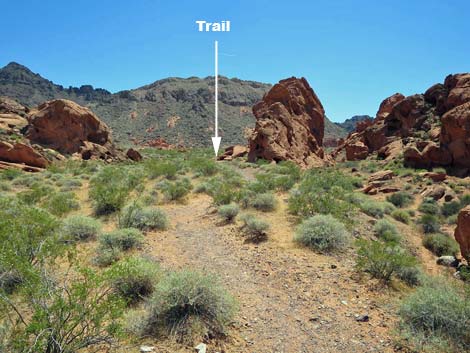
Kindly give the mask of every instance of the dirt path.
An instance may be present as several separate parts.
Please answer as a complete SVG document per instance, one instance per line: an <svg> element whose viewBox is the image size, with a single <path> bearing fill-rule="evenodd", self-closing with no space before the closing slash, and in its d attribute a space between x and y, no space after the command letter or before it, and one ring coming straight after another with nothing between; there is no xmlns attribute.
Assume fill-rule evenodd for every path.
<svg viewBox="0 0 470 353"><path fill-rule="evenodd" d="M173 269L187 267L206 272L216 273L239 302L240 309L228 340L216 349L209 344L207 352L275 352L282 353L339 352L383 352L392 351L392 342L388 332L394 321L391 308L386 305L385 294L370 290L370 285L355 278L354 263L351 253L343 254L338 258L316 254L308 250L279 244L279 237L273 236L266 242L257 245L244 242L237 226L220 226L216 215L207 214L212 200L204 195L198 195L185 205L172 205L164 207L172 223L171 229L165 232L147 234L148 244L145 251L159 259L163 267ZM371 319L367 322L357 322L354 315L368 315ZM271 234L276 234L276 228L273 223ZM278 221L287 223L286 218Z"/></svg>

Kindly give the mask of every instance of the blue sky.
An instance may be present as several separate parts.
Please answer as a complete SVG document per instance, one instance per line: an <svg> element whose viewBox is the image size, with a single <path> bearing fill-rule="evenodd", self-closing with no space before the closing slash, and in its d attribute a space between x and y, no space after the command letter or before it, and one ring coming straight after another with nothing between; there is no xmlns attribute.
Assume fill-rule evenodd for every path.
<svg viewBox="0 0 470 353"><path fill-rule="evenodd" d="M88 84L114 91L135 88L169 76L188 77L213 75L213 40L219 40L220 75L273 83L290 76L305 76L322 101L328 116L336 122L357 114L375 114L382 99L396 92L407 94L419 93L451 73L470 71L470 0L408 0L380 1L376 0L298 1L237 0L227 1L180 0L176 1L145 0L125 1L113 0L53 1L1 0L2 24L0 30L1 37L0 67L14 60L47 78L63 86ZM195 20L232 20L231 33L199 33Z"/></svg>

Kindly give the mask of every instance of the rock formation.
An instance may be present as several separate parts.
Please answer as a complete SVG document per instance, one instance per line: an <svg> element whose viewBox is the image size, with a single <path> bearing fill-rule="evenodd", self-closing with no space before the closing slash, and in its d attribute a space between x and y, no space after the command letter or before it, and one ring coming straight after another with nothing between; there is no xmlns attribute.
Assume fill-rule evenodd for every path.
<svg viewBox="0 0 470 353"><path fill-rule="evenodd" d="M87 108L81 106L71 101L61 99L57 100L48 101L38 106L38 110L32 113L29 118L30 123L26 135L33 143L37 143L65 154L70 154L77 153L81 154L83 159L97 158L102 159L106 159L123 158L122 153L118 152L111 139L111 133L107 126L92 112Z"/></svg>
<svg viewBox="0 0 470 353"><path fill-rule="evenodd" d="M253 112L256 118L256 123L254 131L249 141L249 151L248 160L253 162L260 158L273 161L291 160L303 167L324 165L324 153L322 147L324 133L325 115L322 104L304 77L300 79L292 77L281 81L277 84L264 96L263 100L253 107Z"/></svg>
<svg viewBox="0 0 470 353"><path fill-rule="evenodd" d="M461 210L458 215L457 226L455 230L454 236L456 240L459 244L462 257L466 259L468 264L470 259L470 206L467 206Z"/></svg>
<svg viewBox="0 0 470 353"><path fill-rule="evenodd" d="M226 147L224 153L217 158L219 160L233 160L231 159L242 157L248 154L248 147L239 145L236 145L232 146Z"/></svg>
<svg viewBox="0 0 470 353"><path fill-rule="evenodd" d="M453 167L460 168L463 174L468 174L470 170L470 118L470 74L461 74L449 75L445 80L444 84L437 84L428 89L424 94L418 94L405 97L398 93L384 100L381 104L373 123L368 126L358 127L355 132L351 133L345 140L331 155L335 158L340 158L341 153L345 150L345 159L350 160L366 159L368 155L376 152L379 158L390 159L403 155L405 165L420 168L430 168L436 166Z"/></svg>

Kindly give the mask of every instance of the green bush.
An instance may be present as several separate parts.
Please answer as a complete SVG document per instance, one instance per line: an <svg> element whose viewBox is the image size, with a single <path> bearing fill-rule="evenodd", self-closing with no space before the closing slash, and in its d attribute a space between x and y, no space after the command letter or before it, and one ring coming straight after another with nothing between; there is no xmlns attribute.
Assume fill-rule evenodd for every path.
<svg viewBox="0 0 470 353"><path fill-rule="evenodd" d="M169 223L166 214L161 210L157 208L153 207L142 207L137 203L133 203L128 205L124 207L119 216L118 224L119 228L136 228L144 231L157 230L163 230L167 229Z"/></svg>
<svg viewBox="0 0 470 353"><path fill-rule="evenodd" d="M153 294L154 288L161 276L161 271L158 263L142 257L131 257L113 265L108 272L111 285L115 292L126 301L128 305L133 305Z"/></svg>
<svg viewBox="0 0 470 353"><path fill-rule="evenodd" d="M265 193L261 194L258 194L253 197L250 202L250 205L254 208L261 211L266 212L272 211L276 209L277 205L277 200L274 194L270 193Z"/></svg>
<svg viewBox="0 0 470 353"><path fill-rule="evenodd" d="M104 233L99 237L99 245L100 243L99 251L106 249L116 249L120 251L126 251L137 248L141 247L143 243L144 238L142 234L138 229L132 228L125 228L123 229L118 229L110 232Z"/></svg>
<svg viewBox="0 0 470 353"><path fill-rule="evenodd" d="M419 207L419 211L425 214L432 215L438 215L440 212L439 206L435 200L431 198L425 198Z"/></svg>
<svg viewBox="0 0 470 353"><path fill-rule="evenodd" d="M315 215L302 222L297 229L294 239L297 242L312 249L320 252L329 253L343 249L350 243L350 236L343 224L330 215Z"/></svg>
<svg viewBox="0 0 470 353"><path fill-rule="evenodd" d="M76 198L75 194L72 192L61 192L57 193L54 193L48 197L46 199L42 204L42 207L46 209L51 213L59 217L71 212L71 211L80 209L80 205Z"/></svg>
<svg viewBox="0 0 470 353"><path fill-rule="evenodd" d="M461 207L462 208L468 205L470 205L470 194L466 194L459 198L459 199Z"/></svg>
<svg viewBox="0 0 470 353"><path fill-rule="evenodd" d="M74 215L66 218L63 223L63 235L66 240L77 241L85 241L90 239L94 239L99 233L101 228L101 223L93 218L81 215Z"/></svg>
<svg viewBox="0 0 470 353"><path fill-rule="evenodd" d="M164 196L167 201L176 201L181 200L189 194L192 188L192 184L188 178L183 178L183 179L172 182L165 181L159 185L159 186L162 191Z"/></svg>
<svg viewBox="0 0 470 353"><path fill-rule="evenodd" d="M396 243L400 243L401 237L395 225L387 220L383 219L381 219L376 222L374 226L374 229L376 236L386 242Z"/></svg>
<svg viewBox="0 0 470 353"><path fill-rule="evenodd" d="M435 215L426 213L421 216L420 220L424 233L435 233L439 232L440 228L439 221L437 217Z"/></svg>
<svg viewBox="0 0 470 353"><path fill-rule="evenodd" d="M266 232L269 228L269 224L266 222L261 220L250 214L243 214L240 218L243 223L243 227L249 240L256 241L263 240L266 236Z"/></svg>
<svg viewBox="0 0 470 353"><path fill-rule="evenodd" d="M130 192L138 183L136 176L121 168L108 166L102 169L96 176L91 179L89 195L93 202L94 210L97 215L109 214L118 211L123 207Z"/></svg>
<svg viewBox="0 0 470 353"><path fill-rule="evenodd" d="M397 209L392 212L391 215L394 219L405 224L410 224L411 218L409 212L403 210Z"/></svg>
<svg viewBox="0 0 470 353"><path fill-rule="evenodd" d="M468 329L468 322L470 322L470 301L467 293L457 286L448 281L441 279L432 278L426 281L424 285L418 288L411 295L404 299L399 310L399 314L401 319L401 326L403 330L410 332L412 336L423 335L424 340L421 345L429 345L430 340L438 338L448 341L453 351L458 352L467 351L470 347L470 332ZM422 347L417 347L418 351L422 351Z"/></svg>
<svg viewBox="0 0 470 353"><path fill-rule="evenodd" d="M215 175L218 171L217 165L215 161L213 159L205 158L195 158L197 159L193 159L190 163L190 166L194 173L198 175L205 176L211 176Z"/></svg>
<svg viewBox="0 0 470 353"><path fill-rule="evenodd" d="M349 202L346 198L347 194L355 188L357 180L333 169L312 169L305 174L300 183L297 189L293 190L289 198L288 205L289 211L293 214L306 218L318 214L330 214L344 223L349 225L353 223L354 211L354 205Z"/></svg>
<svg viewBox="0 0 470 353"><path fill-rule="evenodd" d="M206 186L206 191L213 199L214 205L222 205L229 204L236 201L239 197L239 193L238 189L242 183L236 178L230 177L226 178L219 176L214 177L207 181Z"/></svg>
<svg viewBox="0 0 470 353"><path fill-rule="evenodd" d="M382 218L385 214L389 214L394 211L395 207L391 203L387 202L382 202L370 200L367 200L359 204L360 209L366 214L372 217L377 218Z"/></svg>
<svg viewBox="0 0 470 353"><path fill-rule="evenodd" d="M17 195L20 200L26 204L37 204L47 196L55 191L51 186L45 185L39 183L35 183L30 186L30 189L18 193Z"/></svg>
<svg viewBox="0 0 470 353"><path fill-rule="evenodd" d="M406 268L415 267L416 263L416 259L397 245L384 243L379 241L358 240L358 250L356 262L358 269L369 273L373 277L387 283L392 279L392 276L402 271Z"/></svg>
<svg viewBox="0 0 470 353"><path fill-rule="evenodd" d="M105 267L109 266L118 261L122 258L123 254L121 250L117 248L108 248L101 246L97 248L97 251L95 257L94 257L92 262L96 265L100 267Z"/></svg>
<svg viewBox="0 0 470 353"><path fill-rule="evenodd" d="M225 221L229 222L233 222L239 212L239 206L236 204L231 204L219 206L218 213Z"/></svg>
<svg viewBox="0 0 470 353"><path fill-rule="evenodd" d="M174 162L164 162L160 160L153 159L149 159L145 161L145 169L149 178L151 179L155 179L161 176L171 180L175 179L178 173L181 168L180 165Z"/></svg>
<svg viewBox="0 0 470 353"><path fill-rule="evenodd" d="M408 285L408 286L413 287L420 285L422 281L423 275L421 269L416 266L417 267L404 267L400 269L396 272L396 277Z"/></svg>
<svg viewBox="0 0 470 353"><path fill-rule="evenodd" d="M461 206L460 202L456 201L450 201L452 202L447 202L442 205L441 208L441 214L446 217L448 217L457 214L461 208Z"/></svg>
<svg viewBox="0 0 470 353"><path fill-rule="evenodd" d="M400 208L405 207L409 205L413 202L413 195L407 192L401 191L391 194L387 197L387 201Z"/></svg>
<svg viewBox="0 0 470 353"><path fill-rule="evenodd" d="M423 246L438 256L451 255L455 256L459 250L459 246L457 242L453 239L446 235L438 233L434 234L428 234L424 236L423 242Z"/></svg>
<svg viewBox="0 0 470 353"><path fill-rule="evenodd" d="M175 337L179 341L192 343L195 339L199 340L205 337L215 337L225 334L227 325L231 322L236 308L234 300L221 285L217 279L213 276L190 271L182 271L169 274L158 283L153 294L148 302L148 315L144 318L141 329L143 334L159 337L166 335Z"/></svg>

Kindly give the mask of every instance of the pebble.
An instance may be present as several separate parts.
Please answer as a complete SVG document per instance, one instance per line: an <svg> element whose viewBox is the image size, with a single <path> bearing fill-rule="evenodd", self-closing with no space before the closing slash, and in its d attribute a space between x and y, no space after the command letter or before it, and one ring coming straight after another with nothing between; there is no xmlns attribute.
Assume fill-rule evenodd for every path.
<svg viewBox="0 0 470 353"><path fill-rule="evenodd" d="M143 345L140 348L140 352L143 353L147 353L154 352L155 348L156 347Z"/></svg>

